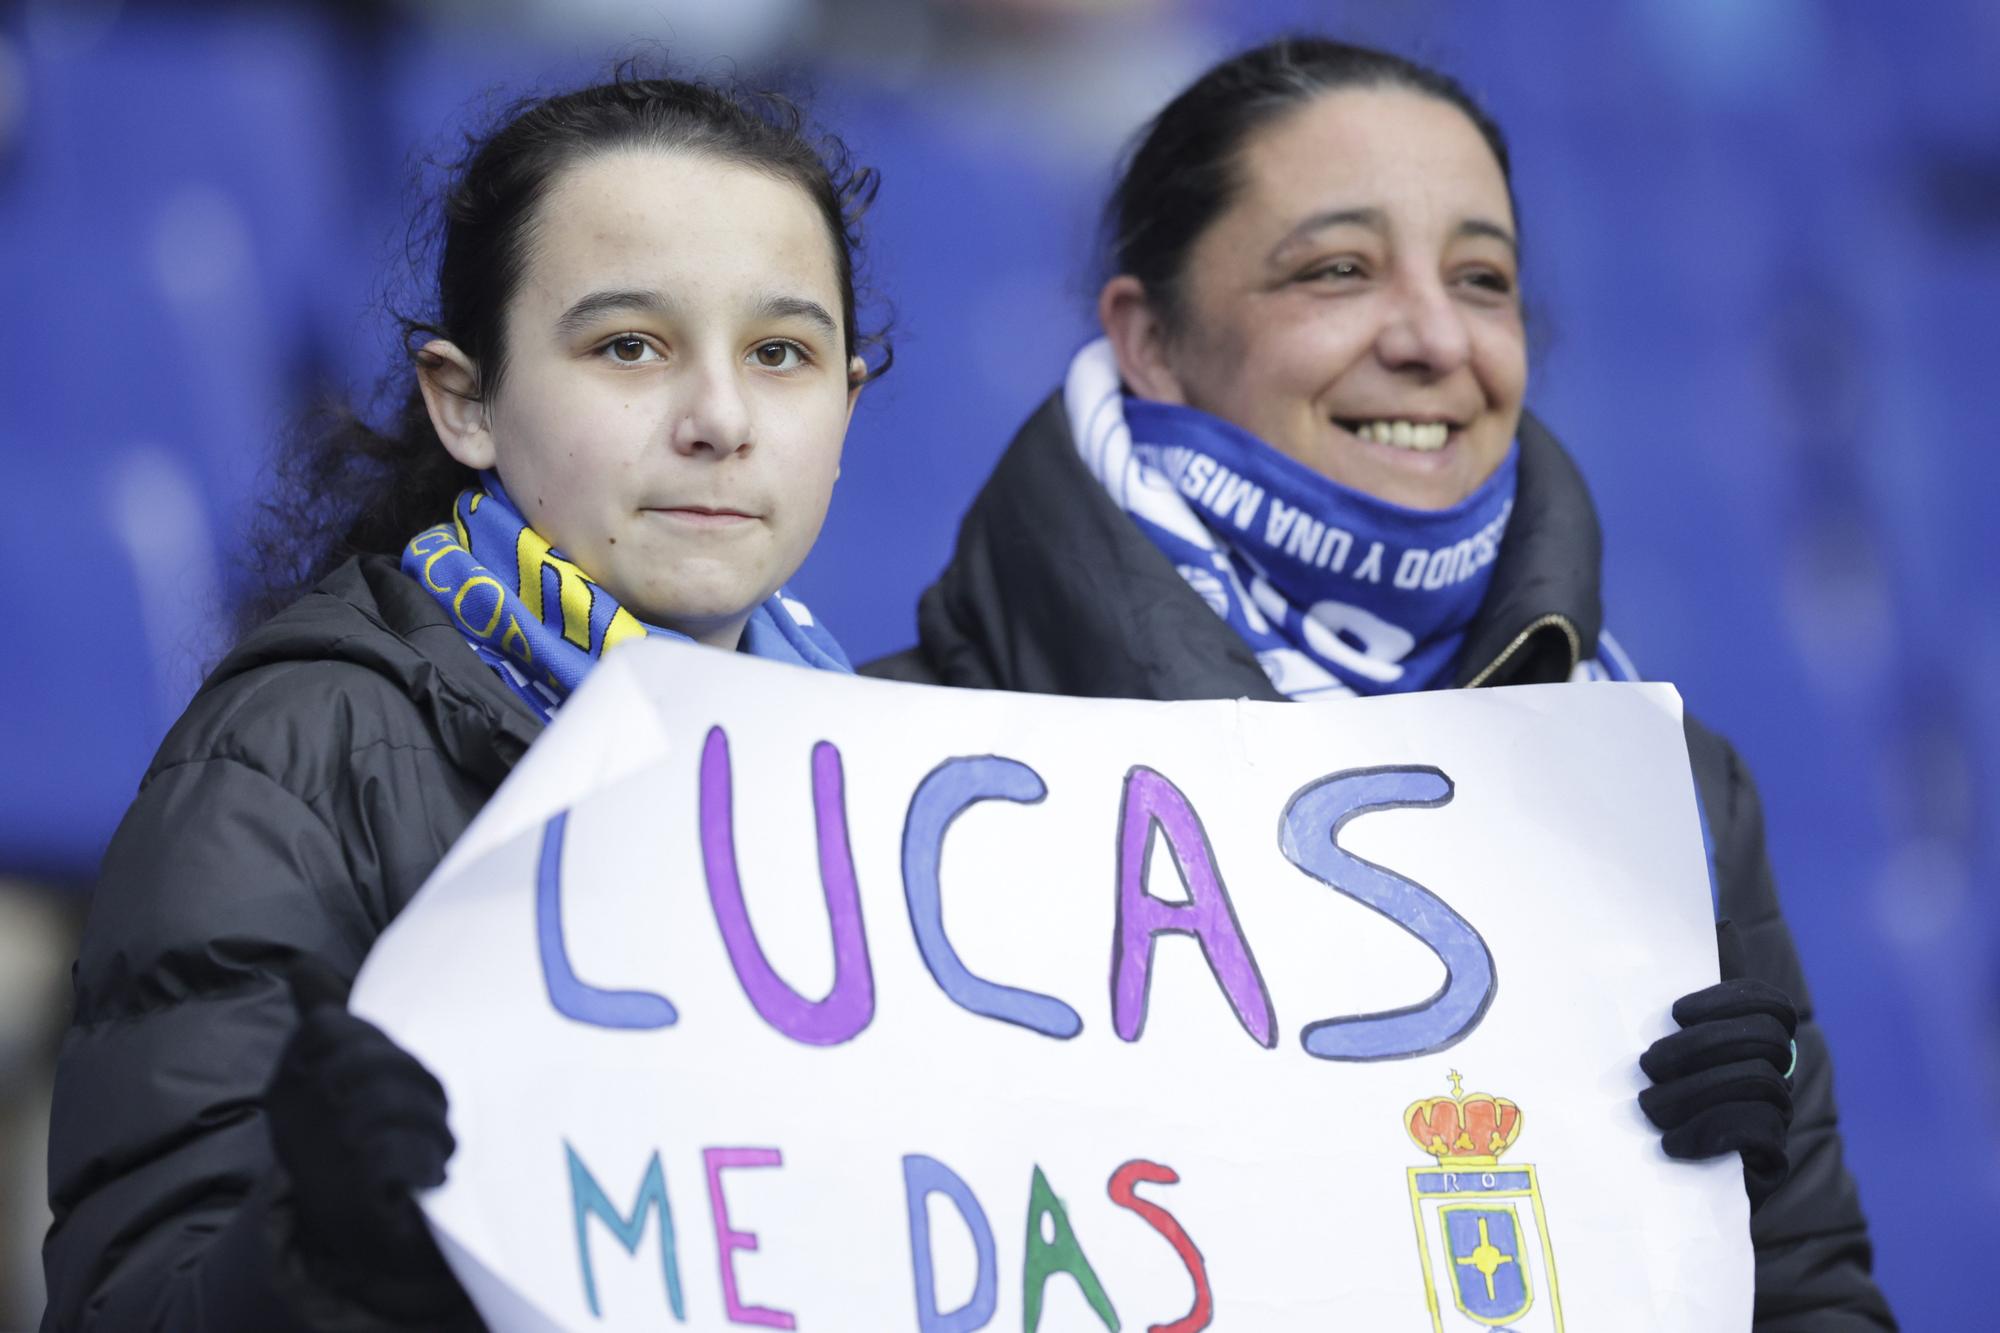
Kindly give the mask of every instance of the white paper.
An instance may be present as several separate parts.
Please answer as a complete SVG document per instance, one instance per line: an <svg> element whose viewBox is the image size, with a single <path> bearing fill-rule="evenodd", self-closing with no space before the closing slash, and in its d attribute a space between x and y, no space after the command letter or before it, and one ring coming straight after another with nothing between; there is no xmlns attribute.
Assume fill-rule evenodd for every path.
<svg viewBox="0 0 2000 1333"><path fill-rule="evenodd" d="M445 1082L458 1147L447 1184L424 1201L447 1254L496 1333L554 1328L920 1330L1019 1328L1039 1270L1042 1330L1109 1328L1085 1294L1085 1265L1121 1328L1173 1325L1192 1313L1201 1269L1214 1329L1747 1329L1753 1283L1739 1164L1669 1162L1637 1106L1639 1052L1671 1028L1671 1000L1716 980L1711 903L1676 693L1662 685L1563 685L1308 704L1119 702L956 691L841 677L653 640L624 646L602 663L371 956L352 999ZM968 975L1059 1000L1082 1024L1067 1038L970 1010L947 991L984 1003L919 943L903 845L914 792L946 761L983 755L1027 766L1047 794L975 801L948 824L936 863L943 935ZM853 960L836 996L829 914L816 836L813 755L820 742L820 795L851 862L872 1001L864 1006ZM1339 830L1333 888L1286 857L1284 815L1306 789L1426 800L1355 813ZM731 962L710 880L731 844L754 945L793 998L764 1018ZM1438 1098L1425 1125L1519 1111L1516 1137L1492 1163L1444 1166L1404 1129L1412 1104ZM678 1015L669 1027L607 1027L557 1012L556 993L643 992L625 1011L657 1022L662 996ZM921 1195L914 1229L905 1176L928 1159L961 1181L992 1236L987 1262L947 1194ZM1199 1253L1189 1261L1142 1211L1110 1197L1119 1170L1135 1160L1169 1167L1178 1181L1137 1185ZM1326 1019L1421 1009L1399 1026L1325 1029L1387 1058L1322 1058L1301 1035ZM1460 960L1449 993L1440 951L1363 901L1364 861L1430 892L1391 887L1389 904ZM1083 1258L1027 1231L1037 1170ZM562 810L557 914L539 918L548 819ZM1327 857L1337 845L1325 821L1291 835L1295 858ZM634 1213L655 1160L674 1237L664 1249L659 1208ZM716 728L727 738L733 824L720 823ZM549 981L550 922L575 985ZM1005 767L959 764L929 789ZM1113 994L1123 957L1126 1000L1127 1041ZM1477 986L1480 949L1493 961L1491 996ZM1126 807L1146 840L1120 842ZM1121 952L1121 882L1133 947ZM702 844L704 752L711 845ZM1254 963L1231 972L1232 940Z"/></svg>

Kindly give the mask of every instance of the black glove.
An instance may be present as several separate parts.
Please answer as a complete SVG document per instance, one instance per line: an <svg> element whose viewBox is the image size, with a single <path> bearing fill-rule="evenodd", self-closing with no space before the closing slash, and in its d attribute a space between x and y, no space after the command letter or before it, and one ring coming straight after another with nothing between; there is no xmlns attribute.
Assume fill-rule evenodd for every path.
<svg viewBox="0 0 2000 1333"><path fill-rule="evenodd" d="M1638 1094L1642 1111L1663 1133L1663 1151L1680 1160L1700 1160L1736 1151L1742 1154L1746 1187L1753 1213L1788 1176L1787 1135L1793 1109L1788 1079L1795 1053L1796 1011L1787 994L1765 981L1744 977L1740 948L1730 921L1716 925L1723 981L1677 1000L1671 1013L1682 1029L1655 1042L1640 1059L1642 1069L1654 1084Z"/></svg>
<svg viewBox="0 0 2000 1333"><path fill-rule="evenodd" d="M469 1309L469 1303L435 1245L411 1191L440 1184L455 1143L447 1127L445 1090L421 1063L372 1024L344 1009L346 986L324 963L308 958L294 965L289 980L301 1023L284 1049L264 1101L276 1158L290 1180L299 1254L314 1278L332 1292L394 1319L429 1322Z"/></svg>

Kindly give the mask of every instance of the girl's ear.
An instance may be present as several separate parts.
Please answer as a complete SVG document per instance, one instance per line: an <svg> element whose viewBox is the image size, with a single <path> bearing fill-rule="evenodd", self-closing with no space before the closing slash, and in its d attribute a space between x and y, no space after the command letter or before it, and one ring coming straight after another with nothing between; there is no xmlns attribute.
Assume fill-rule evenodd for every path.
<svg viewBox="0 0 2000 1333"><path fill-rule="evenodd" d="M494 467L495 451L483 401L478 397L479 383L476 366L453 342L433 338L416 353L418 383L433 427L446 451L458 462L478 472Z"/></svg>
<svg viewBox="0 0 2000 1333"><path fill-rule="evenodd" d="M848 367L848 375L849 389L847 405L847 419L849 424L860 393L868 382L868 368L864 359L858 355L851 358Z"/></svg>
<svg viewBox="0 0 2000 1333"><path fill-rule="evenodd" d="M1143 284L1134 275L1122 274L1109 280L1101 292L1098 307L1100 322L1113 349L1126 387L1139 396L1165 403L1185 404L1187 398L1168 358L1168 334L1161 317L1148 298Z"/></svg>

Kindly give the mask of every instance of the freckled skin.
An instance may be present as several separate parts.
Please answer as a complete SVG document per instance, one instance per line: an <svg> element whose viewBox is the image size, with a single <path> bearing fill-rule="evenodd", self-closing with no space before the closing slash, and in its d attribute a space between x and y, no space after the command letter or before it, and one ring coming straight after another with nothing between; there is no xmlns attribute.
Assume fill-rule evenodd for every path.
<svg viewBox="0 0 2000 1333"><path fill-rule="evenodd" d="M854 397L843 334L799 315L764 313L774 296L811 301L840 319L842 304L831 239L815 206L798 187L749 168L692 154L641 149L598 156L560 174L542 205L523 283L505 315L509 368L488 408L491 462L530 523L643 620L733 647L749 614L797 570L818 535L830 498ZM660 292L670 307L623 306L566 331L559 318L585 295L610 291ZM744 518L700 518L700 509L732 511Z"/></svg>
<svg viewBox="0 0 2000 1333"><path fill-rule="evenodd" d="M1486 480L1504 458L1518 425L1528 372L1516 257L1507 241L1466 228L1467 222L1516 231L1505 180L1478 130L1460 111L1441 100L1396 88L1326 93L1253 136L1241 157L1242 191L1193 246L1185 272L1183 320L1162 353L1169 371L1162 397L1191 404L1246 428L1282 452L1334 480L1409 508L1438 509L1456 504ZM1442 451L1421 454L1361 439L1338 422L1441 419L1459 427ZM1373 210L1381 225L1343 224L1315 232L1274 258L1274 249L1307 217L1359 209Z"/></svg>

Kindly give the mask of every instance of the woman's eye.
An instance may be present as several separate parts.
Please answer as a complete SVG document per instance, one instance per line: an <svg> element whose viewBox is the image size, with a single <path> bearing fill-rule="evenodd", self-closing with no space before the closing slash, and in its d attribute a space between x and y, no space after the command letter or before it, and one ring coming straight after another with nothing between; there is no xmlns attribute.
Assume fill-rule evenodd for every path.
<svg viewBox="0 0 2000 1333"><path fill-rule="evenodd" d="M752 357L760 367L776 370L791 370L804 364L805 359L798 345L786 341L774 340L753 348Z"/></svg>
<svg viewBox="0 0 2000 1333"><path fill-rule="evenodd" d="M1465 275L1463 280L1470 285L1498 295L1510 295L1514 289L1513 281L1507 274L1494 270L1475 270Z"/></svg>
<svg viewBox="0 0 2000 1333"><path fill-rule="evenodd" d="M650 342L638 335L628 334L615 337L605 344L602 350L615 360L624 364L639 364L651 359L658 359L658 354Z"/></svg>
<svg viewBox="0 0 2000 1333"><path fill-rule="evenodd" d="M1353 259L1340 259L1313 267L1300 276L1302 281L1313 281L1325 279L1345 280L1363 277L1364 270L1360 262Z"/></svg>

